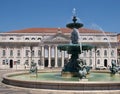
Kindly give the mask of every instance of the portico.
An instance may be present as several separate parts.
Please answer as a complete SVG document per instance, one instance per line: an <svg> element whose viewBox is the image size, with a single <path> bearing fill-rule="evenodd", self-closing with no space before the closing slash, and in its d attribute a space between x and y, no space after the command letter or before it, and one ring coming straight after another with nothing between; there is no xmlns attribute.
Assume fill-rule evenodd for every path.
<svg viewBox="0 0 120 94"><path fill-rule="evenodd" d="M44 67L50 67L48 68L55 67L63 67L64 65L65 58L66 59L70 58L69 57L69 55L64 51L59 51L57 47L59 45L57 44L69 43L69 38L60 33L59 35L58 33L53 36L48 38L43 41L43 42L44 43L39 46L42 47L42 54Z"/></svg>

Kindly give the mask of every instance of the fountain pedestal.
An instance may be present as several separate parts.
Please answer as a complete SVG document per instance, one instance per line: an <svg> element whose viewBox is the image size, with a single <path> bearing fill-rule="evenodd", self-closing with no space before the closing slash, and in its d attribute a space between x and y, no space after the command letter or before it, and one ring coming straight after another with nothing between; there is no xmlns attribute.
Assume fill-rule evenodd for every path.
<svg viewBox="0 0 120 94"><path fill-rule="evenodd" d="M66 25L68 28L73 29L73 31L71 33L71 42L70 44L60 45L58 47L59 50L62 51L67 51L68 54L71 54L71 57L68 62L64 67L62 70L61 75L64 77L80 77L81 80L84 76L85 78L87 73L86 69L85 64L82 63L84 62L80 62L79 55L80 53L81 55L82 51L89 50L93 48L93 46L87 45L81 44L83 45L79 44L79 33L78 29L84 25L81 23L76 23L77 19L76 16L73 16L73 23L70 23Z"/></svg>

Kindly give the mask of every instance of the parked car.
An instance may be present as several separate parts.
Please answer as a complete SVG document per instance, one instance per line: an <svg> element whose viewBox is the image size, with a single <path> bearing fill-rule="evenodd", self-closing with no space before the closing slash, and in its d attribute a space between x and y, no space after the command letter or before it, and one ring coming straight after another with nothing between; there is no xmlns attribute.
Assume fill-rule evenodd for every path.
<svg viewBox="0 0 120 94"><path fill-rule="evenodd" d="M100 66L96 67L96 70L104 70L108 69L104 66Z"/></svg>

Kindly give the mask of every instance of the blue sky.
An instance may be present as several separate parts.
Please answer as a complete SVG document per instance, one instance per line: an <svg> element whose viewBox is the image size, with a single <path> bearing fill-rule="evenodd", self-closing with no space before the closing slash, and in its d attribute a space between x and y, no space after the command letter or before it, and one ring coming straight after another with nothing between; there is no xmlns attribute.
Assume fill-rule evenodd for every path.
<svg viewBox="0 0 120 94"><path fill-rule="evenodd" d="M51 27L49 28L57 27L65 27L67 23L72 22L71 19L73 14L72 13L73 8L77 9L76 10L76 14L80 20L78 21L81 22L84 24L84 28L96 29L98 30L102 28L102 30L109 32L115 32L119 33L120 31L120 0L0 0L0 32L5 32L14 30L18 30L28 28L37 28L35 27L42 28Z"/></svg>

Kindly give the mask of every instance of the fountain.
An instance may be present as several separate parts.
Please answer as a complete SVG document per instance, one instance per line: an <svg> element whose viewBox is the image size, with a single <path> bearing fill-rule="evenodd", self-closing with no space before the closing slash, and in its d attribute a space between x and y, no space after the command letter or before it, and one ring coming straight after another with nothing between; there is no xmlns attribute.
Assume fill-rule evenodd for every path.
<svg viewBox="0 0 120 94"><path fill-rule="evenodd" d="M83 51L90 50L94 47L90 45L87 45L79 43L79 33L78 29L82 27L84 25L81 23L77 23L77 19L75 15L74 15L72 20L73 22L74 23L70 23L65 26L71 29L73 29L73 31L71 33L71 42L70 44L60 45L58 47L59 50L62 51L67 51L68 54L71 54L71 59L70 57L69 61L64 67L61 73L63 77L72 77L76 76L81 78L79 79L86 78L87 72L90 68L87 66L86 65L81 58L80 60L79 58L79 54L83 53L82 52ZM81 50L82 47L82 51Z"/></svg>

